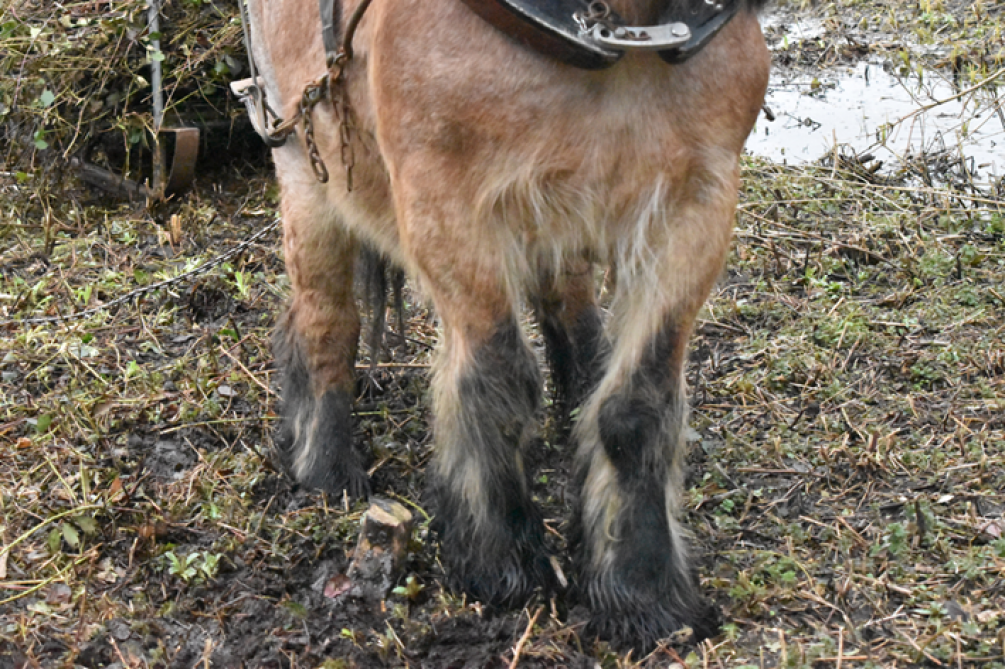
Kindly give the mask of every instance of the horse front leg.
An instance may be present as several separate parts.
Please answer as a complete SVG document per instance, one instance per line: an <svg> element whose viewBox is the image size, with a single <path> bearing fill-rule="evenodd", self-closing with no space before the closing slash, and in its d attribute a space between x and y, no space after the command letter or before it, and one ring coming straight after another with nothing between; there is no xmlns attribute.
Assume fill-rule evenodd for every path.
<svg viewBox="0 0 1005 669"><path fill-rule="evenodd" d="M572 541L580 573L580 588L592 611L592 628L602 636L627 645L650 647L656 640L689 626L699 640L717 633L719 611L700 595L695 567L689 558L686 533L677 520L683 475L687 405L684 375L687 341L700 308L723 265L730 238L737 185L736 169L728 167L694 177L695 187L680 189L691 200L669 201L645 223L646 242L618 261L618 282L610 325L612 348L603 378L585 403L575 430L579 500Z"/></svg>
<svg viewBox="0 0 1005 669"><path fill-rule="evenodd" d="M436 178L437 157L428 155L407 164L395 189L404 247L426 293L432 298L443 328L432 383L435 456L428 471L429 486L442 559L450 586L490 605L522 606L537 589L552 590L557 580L546 549L542 516L531 496L523 452L535 435L543 383L538 365L519 323L517 300L510 292L517 281L508 274L507 254L514 251L495 227L470 222L472 204L463 200L463 188L443 189L444 179Z"/></svg>
<svg viewBox="0 0 1005 669"><path fill-rule="evenodd" d="M352 409L355 392L355 365L360 329L360 318L354 295L353 274L357 245L351 234L331 213L330 207L316 191L316 185L292 181L292 186L285 184L282 202L285 261L292 288L292 300L278 324L274 339L275 358L282 371L282 419L276 438L276 445L282 465L297 482L309 488L322 490L340 496L345 492L354 499L369 494L366 473L352 445Z"/></svg>

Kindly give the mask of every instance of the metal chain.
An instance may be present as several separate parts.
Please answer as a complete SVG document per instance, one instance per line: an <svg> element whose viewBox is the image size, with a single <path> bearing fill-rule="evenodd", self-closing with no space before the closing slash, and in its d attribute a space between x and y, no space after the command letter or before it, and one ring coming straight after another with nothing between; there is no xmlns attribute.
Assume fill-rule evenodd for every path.
<svg viewBox="0 0 1005 669"><path fill-rule="evenodd" d="M347 191L352 191L353 187L352 172L355 162L355 152L352 143L352 134L355 130L355 126L352 108L349 102L344 77L344 68L349 57L343 49L331 60L329 75L329 95L332 101L334 111L339 123L340 155L346 174L346 181Z"/></svg>
<svg viewBox="0 0 1005 669"><path fill-rule="evenodd" d="M281 146L287 137L295 132L297 124L302 122L305 143L312 170L320 183L328 183L329 173L320 152L315 136L312 114L317 104L327 96L339 123L340 157L345 168L347 190L351 191L353 186L352 175L355 159L352 135L355 130L354 116L345 86L344 75L345 66L353 57L352 39L359 24L372 0L362 0L350 18L339 50L326 56L328 71L325 75L305 86L295 115L286 121L277 117L268 106L264 89L259 88L255 76L257 72L252 53L248 16L244 4L244 0L240 0L242 22L245 32L245 42L249 57L249 67L253 75L254 102L263 118L263 137L270 146ZM270 124L266 118L270 113L276 119Z"/></svg>
<svg viewBox="0 0 1005 669"><path fill-rule="evenodd" d="M278 219L233 248L223 253L195 268L179 275L153 284L136 289L109 302L65 316L54 316L0 321L0 328L5 328L13 325L64 324L72 323L104 311L153 291L173 285L204 273L230 259L280 226L281 222Z"/></svg>
<svg viewBox="0 0 1005 669"><path fill-rule="evenodd" d="M327 74L307 85L303 92L299 106L299 115L303 122L305 144L312 169L318 181L322 183L327 183L329 176L328 170L321 156L315 139L312 113L314 108L327 92L329 87L329 75Z"/></svg>
<svg viewBox="0 0 1005 669"><path fill-rule="evenodd" d="M318 148L314 134L312 115L314 107L327 95L339 124L340 157L346 173L346 189L351 192L353 188L352 172L355 162L355 152L352 142L352 135L355 130L354 116L348 97L344 76L344 69L350 57L344 48L329 58L329 72L305 87L297 115L302 119L304 127L304 136L310 162L316 178L323 184L329 180L329 173Z"/></svg>

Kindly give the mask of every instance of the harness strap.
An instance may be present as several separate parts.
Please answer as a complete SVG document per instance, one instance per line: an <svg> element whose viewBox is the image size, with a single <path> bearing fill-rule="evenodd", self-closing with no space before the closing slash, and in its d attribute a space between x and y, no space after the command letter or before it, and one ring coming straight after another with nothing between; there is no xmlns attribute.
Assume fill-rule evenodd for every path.
<svg viewBox="0 0 1005 669"><path fill-rule="evenodd" d="M238 0L244 40L248 61L250 77L242 80L231 82L230 89L245 105L254 130L270 148L276 148L284 145L288 135L292 132L292 128L284 132L276 132L282 120L269 106L266 99L264 84L260 78L253 52L252 38L246 0Z"/></svg>
<svg viewBox="0 0 1005 669"><path fill-rule="evenodd" d="M335 8L336 0L319 0L319 5L321 21L321 31L326 57L326 62L330 64L331 60L338 51L339 45L337 36L338 32L338 26L336 25Z"/></svg>

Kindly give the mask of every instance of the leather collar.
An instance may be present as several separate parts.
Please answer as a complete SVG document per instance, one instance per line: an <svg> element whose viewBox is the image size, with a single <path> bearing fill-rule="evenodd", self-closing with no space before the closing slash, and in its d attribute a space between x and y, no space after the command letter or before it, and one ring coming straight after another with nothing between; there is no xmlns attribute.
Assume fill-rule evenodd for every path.
<svg viewBox="0 0 1005 669"><path fill-rule="evenodd" d="M683 3L673 2L661 16L659 25L648 27L627 26L604 2L585 0L461 0L470 8L489 23L518 41L547 56L583 69L602 69L612 66L630 49L656 50L667 63L680 63L701 50L740 9L741 0L689 0Z"/></svg>

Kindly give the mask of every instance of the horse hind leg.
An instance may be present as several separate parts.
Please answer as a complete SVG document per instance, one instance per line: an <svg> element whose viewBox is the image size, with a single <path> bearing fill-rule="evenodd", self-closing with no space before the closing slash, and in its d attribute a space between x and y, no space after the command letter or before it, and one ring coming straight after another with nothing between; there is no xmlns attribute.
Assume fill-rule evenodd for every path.
<svg viewBox="0 0 1005 669"><path fill-rule="evenodd" d="M275 358L283 371L281 421L276 437L276 446L281 464L300 485L341 496L344 490L353 499L369 494L366 474L352 444L352 406L355 393L355 365L360 329L360 318L354 295L353 268L358 244L338 221L326 219L317 214L327 209L307 196L293 197L288 193L283 197L284 245L287 270L292 286L292 300L278 324L274 339Z"/></svg>
<svg viewBox="0 0 1005 669"><path fill-rule="evenodd" d="M556 273L545 273L540 280L539 290L533 302L534 312L544 340L556 402L563 418L567 418L597 383L609 345L603 330L603 319L597 303L593 264L584 259L577 259Z"/></svg>

